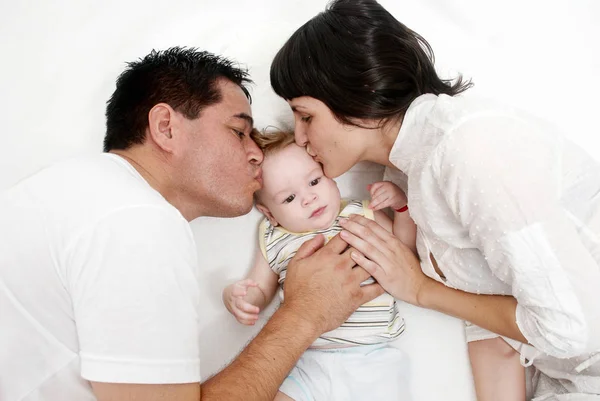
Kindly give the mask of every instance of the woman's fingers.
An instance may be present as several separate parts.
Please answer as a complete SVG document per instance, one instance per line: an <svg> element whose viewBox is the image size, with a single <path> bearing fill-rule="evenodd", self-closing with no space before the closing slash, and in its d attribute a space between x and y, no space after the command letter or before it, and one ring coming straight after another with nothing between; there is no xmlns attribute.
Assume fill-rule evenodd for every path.
<svg viewBox="0 0 600 401"><path fill-rule="evenodd" d="M351 254L352 258L356 263L359 266L377 281L380 282L385 279L386 271L379 265L371 260L368 259L358 251L353 250Z"/></svg>
<svg viewBox="0 0 600 401"><path fill-rule="evenodd" d="M386 229L374 221L358 215L351 215L350 219L341 220L340 223L344 229L361 238L370 242L378 239L386 243L395 238ZM352 246L352 244L348 243Z"/></svg>
<svg viewBox="0 0 600 401"><path fill-rule="evenodd" d="M379 239L372 234L365 235L365 232L361 231L360 236L356 235L349 231L342 231L340 234L345 241L361 253L377 263L382 263L385 258L387 258L385 251L385 244ZM356 263L353 259L352 263ZM366 237L367 239L362 239Z"/></svg>

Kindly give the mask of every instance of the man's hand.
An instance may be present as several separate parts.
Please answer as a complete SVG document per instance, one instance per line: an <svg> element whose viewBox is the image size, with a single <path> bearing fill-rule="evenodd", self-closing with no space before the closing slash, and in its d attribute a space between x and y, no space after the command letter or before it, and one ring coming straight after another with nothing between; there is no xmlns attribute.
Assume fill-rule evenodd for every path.
<svg viewBox="0 0 600 401"><path fill-rule="evenodd" d="M282 307L302 318L320 335L338 327L361 305L382 294L384 290L377 284L372 284L361 287L361 283L370 276L364 269L357 266L350 256L351 249L347 249L347 243L338 236L334 237L327 245L323 246L324 237L320 235L315 238L303 244L288 265L284 289L284 303Z"/></svg>

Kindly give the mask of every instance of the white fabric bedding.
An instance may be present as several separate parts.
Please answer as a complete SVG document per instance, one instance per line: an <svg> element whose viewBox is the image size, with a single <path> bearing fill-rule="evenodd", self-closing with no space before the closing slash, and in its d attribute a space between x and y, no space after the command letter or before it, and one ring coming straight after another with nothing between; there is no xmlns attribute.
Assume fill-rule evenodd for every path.
<svg viewBox="0 0 600 401"><path fill-rule="evenodd" d="M70 0L51 2L38 1L5 3L0 14L0 102L2 113L0 157L0 191L51 162L71 155L100 152L104 128L104 105L125 62L146 55L152 48L161 49L174 45L194 46L229 56L247 65L255 82L253 111L259 129L268 125L289 126L291 118L287 105L272 93L268 81L270 61L283 42L299 26L324 8L325 0L220 0L176 0L169 2L130 0L109 0L101 2ZM382 0L382 5L428 40L435 51L440 73L451 76L460 71L475 82L474 92L522 107L557 125L600 159L597 118L600 88L600 53L598 49L600 2L589 0L506 0L494 3L471 0ZM192 223L203 271L200 284L205 311L201 341L203 375L210 375L226 364L259 329L240 326L222 306L220 290L228 283L242 277L249 268L256 243L256 232L259 215L255 210L247 216L226 220L203 218ZM404 305L407 331L396 344L407 353L413 400L474 401L462 322L430 311ZM363 163L338 180L344 196L366 197L366 184L381 179L382 169ZM275 308L273 304L260 322Z"/></svg>

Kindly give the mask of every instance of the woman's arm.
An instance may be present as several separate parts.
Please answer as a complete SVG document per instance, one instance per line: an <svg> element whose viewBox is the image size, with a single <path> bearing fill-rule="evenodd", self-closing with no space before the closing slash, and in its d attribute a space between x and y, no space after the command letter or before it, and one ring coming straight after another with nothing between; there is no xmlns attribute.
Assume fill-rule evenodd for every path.
<svg viewBox="0 0 600 401"><path fill-rule="evenodd" d="M369 222L354 217L346 227L353 234L343 234L349 243L367 257L357 255L357 261L370 272L387 291L401 299L455 316L497 333L532 345L546 354L566 359L596 349L600 344L600 305L597 301L600 279L598 263L583 242L569 210L570 205L564 205L562 198L562 148L548 136L520 120L485 116L464 123L445 139L432 154L426 176L435 178L426 185L438 185L430 193L443 196L451 222L465 230L460 233L482 252L493 274L511 288L513 296L476 295L449 288L424 276L416 259L396 240ZM597 216L599 211L590 204L589 213Z"/></svg>
<svg viewBox="0 0 600 401"><path fill-rule="evenodd" d="M472 294L450 288L424 275L415 254L397 238L375 222L354 214L350 219L340 222L345 230L340 235L357 251L353 251L354 260L372 275L385 290L398 299L463 319L494 332L523 342L527 342L515 322L515 310L517 302L513 297ZM369 255L368 259L363 255Z"/></svg>

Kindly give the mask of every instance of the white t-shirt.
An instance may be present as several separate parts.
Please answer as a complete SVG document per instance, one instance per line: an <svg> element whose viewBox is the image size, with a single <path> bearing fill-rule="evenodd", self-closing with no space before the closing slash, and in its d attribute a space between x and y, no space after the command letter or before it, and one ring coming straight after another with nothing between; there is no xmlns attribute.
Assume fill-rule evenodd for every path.
<svg viewBox="0 0 600 401"><path fill-rule="evenodd" d="M516 322L527 340L541 352L557 358L585 357L600 350L600 165L581 149L542 123L517 111L474 99L427 94L418 98L410 105L389 159L400 171L389 168L385 176L406 189L412 217L418 226L417 245L423 270L427 275L452 287L472 293L512 295L517 299ZM431 252L445 277L438 276L429 256Z"/></svg>
<svg viewBox="0 0 600 401"><path fill-rule="evenodd" d="M196 247L188 222L121 157L111 154L104 154L84 159L77 159L54 165L26 179L0 195L0 401L95 400L88 381L124 383L187 383L200 381L199 343L199 320Z"/></svg>

